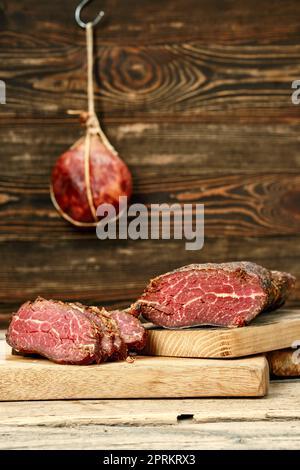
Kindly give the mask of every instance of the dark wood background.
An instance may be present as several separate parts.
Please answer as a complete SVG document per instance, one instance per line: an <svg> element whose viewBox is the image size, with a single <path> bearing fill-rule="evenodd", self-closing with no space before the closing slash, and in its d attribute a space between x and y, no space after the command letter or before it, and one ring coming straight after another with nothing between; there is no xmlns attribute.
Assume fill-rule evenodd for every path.
<svg viewBox="0 0 300 470"><path fill-rule="evenodd" d="M0 321L6 322L11 312L22 302L38 295L100 304L125 306L137 297L150 277L185 263L250 259L271 268L287 270L298 276L297 287L290 300L290 305L300 304L300 108L291 103L291 81L300 78L300 10L298 0L95 0L85 11L85 18L94 16L99 7L105 9L107 18L97 27L96 62L97 110L108 137L133 171L135 187L135 200L146 203L173 201L206 203L205 247L200 251L186 251L182 241L99 241L93 232L82 232L74 229L59 217L50 202L48 190L49 175L56 158L76 140L81 130L76 118L66 115L67 109L86 109L85 78L85 34L74 22L74 11L78 0L0 0L0 78L7 83L7 105L0 105L0 255Z"/></svg>

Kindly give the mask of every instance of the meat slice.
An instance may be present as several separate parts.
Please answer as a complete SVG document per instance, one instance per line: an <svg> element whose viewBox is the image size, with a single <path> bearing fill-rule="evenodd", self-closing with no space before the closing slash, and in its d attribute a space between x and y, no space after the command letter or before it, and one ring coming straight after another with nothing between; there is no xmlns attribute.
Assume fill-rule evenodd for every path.
<svg viewBox="0 0 300 470"><path fill-rule="evenodd" d="M275 271L270 271L256 264L249 262L233 262L220 264L192 264L162 275L151 280L140 299L131 308L131 314L136 315L142 314L144 318L160 326L168 328L178 328L201 325L209 325L231 327L240 327L247 324L262 311L278 308L284 303L290 290L295 282L295 278L291 274Z"/></svg>
<svg viewBox="0 0 300 470"><path fill-rule="evenodd" d="M85 307L85 311L101 330L103 334L101 342L101 347L105 357L111 360L125 360L128 354L128 346L121 333L119 325L117 321L103 308L94 307L94 306L92 307Z"/></svg>
<svg viewBox="0 0 300 470"><path fill-rule="evenodd" d="M52 300L46 300L40 297L33 302L28 302L22 305L17 313L13 317L7 333L7 342L12 346L14 350L22 354L38 354L46 357L58 363L81 364L90 364L94 362L100 363L109 360L123 360L127 358L129 349L136 350L144 347L146 339L146 331L141 325L138 319L123 311L107 312L104 308L88 307L79 303L65 303Z"/></svg>
<svg viewBox="0 0 300 470"><path fill-rule="evenodd" d="M118 325L120 331L120 335L127 345L128 349L134 351L142 350L145 347L147 338L147 332L138 319L132 315L124 311L118 310L108 312L110 316L115 320Z"/></svg>
<svg viewBox="0 0 300 470"><path fill-rule="evenodd" d="M6 337L7 342L12 348L21 353L34 354L39 354L55 362L63 364L90 364L94 362L100 363L103 359L102 350L100 346L102 337L102 333L94 322L84 313L70 304L66 304L62 302L38 298L33 302L27 302L21 306L17 313L13 315Z"/></svg>

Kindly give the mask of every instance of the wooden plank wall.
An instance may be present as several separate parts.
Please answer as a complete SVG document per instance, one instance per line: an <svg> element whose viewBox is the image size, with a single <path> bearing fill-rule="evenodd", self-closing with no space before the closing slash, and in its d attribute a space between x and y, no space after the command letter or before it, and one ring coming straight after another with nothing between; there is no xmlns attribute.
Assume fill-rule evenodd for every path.
<svg viewBox="0 0 300 470"><path fill-rule="evenodd" d="M289 305L300 304L300 108L291 103L291 81L300 78L300 11L298 0L103 0L92 2L85 12L85 18L94 16L99 7L105 9L108 18L97 28L96 62L97 110L109 139L129 165L134 176L135 200L142 202L204 202L206 208L205 247L200 251L186 251L182 241L99 241L93 232L81 232L72 228L58 216L49 199L48 185L51 169L57 157L76 140L81 131L77 119L66 114L67 109L86 109L84 31L75 25L73 16L78 0L9 0L0 2L0 78L7 83L7 105L0 105L0 256L0 321L6 322L11 312L23 301L38 295L100 304L125 306L139 294L150 277L185 263L250 259L269 267L292 271L299 279Z"/></svg>

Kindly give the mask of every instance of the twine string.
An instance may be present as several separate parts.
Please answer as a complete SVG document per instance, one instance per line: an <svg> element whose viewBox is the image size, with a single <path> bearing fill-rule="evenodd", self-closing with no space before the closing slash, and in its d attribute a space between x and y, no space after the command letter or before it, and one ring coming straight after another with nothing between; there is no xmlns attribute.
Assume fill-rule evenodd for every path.
<svg viewBox="0 0 300 470"><path fill-rule="evenodd" d="M93 73L93 26L90 21L87 25L86 30L87 52L87 82L88 104L88 111L90 117L95 115L94 96Z"/></svg>
<svg viewBox="0 0 300 470"><path fill-rule="evenodd" d="M99 221L96 212L91 185L91 167L90 163L91 159L91 155L92 141L94 136L98 135L107 149L117 156L117 153L110 143L102 130L98 119L95 112L94 86L93 75L94 64L93 53L93 23L88 23L86 28L87 58L87 85L88 107L88 111L68 110L68 114L73 115L80 115L83 123L86 125L86 133L84 143L84 173L87 197L88 205L94 220L94 222L80 222L74 219L62 210L56 200L52 184L50 186L50 194L53 203L59 213L72 224L81 227L87 227L96 226Z"/></svg>
<svg viewBox="0 0 300 470"><path fill-rule="evenodd" d="M91 22L87 24L86 30L87 52L87 83L88 105L88 116L86 122L87 132L93 135L98 134L106 148L116 155L117 153L109 141L101 128L100 124L95 112L94 88L93 75L93 67L94 63L93 56L93 25Z"/></svg>
<svg viewBox="0 0 300 470"><path fill-rule="evenodd" d="M86 32L87 48L87 83L88 105L88 118L86 123L87 129L85 138L84 155L84 170L87 199L90 210L94 220L97 221L96 209L95 207L91 185L91 145L93 136L97 134L99 125L97 117L95 113L94 96L93 71L93 26L91 22L87 24Z"/></svg>

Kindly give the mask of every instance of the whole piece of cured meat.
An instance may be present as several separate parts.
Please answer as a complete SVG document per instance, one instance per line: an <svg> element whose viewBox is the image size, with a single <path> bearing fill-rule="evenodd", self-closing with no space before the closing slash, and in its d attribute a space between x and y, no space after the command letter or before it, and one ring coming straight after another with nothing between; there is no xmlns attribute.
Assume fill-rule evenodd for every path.
<svg viewBox="0 0 300 470"><path fill-rule="evenodd" d="M192 264L159 276L150 281L143 294L131 308L131 313L137 316L141 313L144 318L160 326L168 328L179 328L193 326L208 325L230 327L240 327L246 325L261 312L265 310L274 310L283 304L295 282L295 278L287 273L276 271L270 271L252 262L233 262L218 264Z"/></svg>

